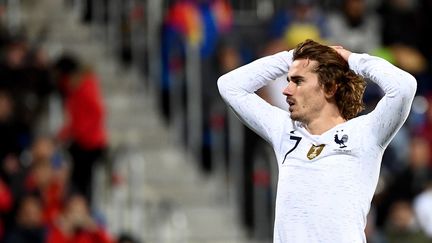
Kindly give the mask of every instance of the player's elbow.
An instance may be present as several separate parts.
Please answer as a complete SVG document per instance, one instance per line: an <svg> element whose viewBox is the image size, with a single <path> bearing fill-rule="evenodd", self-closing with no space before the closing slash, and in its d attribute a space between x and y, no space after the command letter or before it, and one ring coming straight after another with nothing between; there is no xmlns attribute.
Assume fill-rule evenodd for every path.
<svg viewBox="0 0 432 243"><path fill-rule="evenodd" d="M217 85L219 90L219 92L225 88L227 80L226 81L225 75L223 75L219 77L217 81Z"/></svg>
<svg viewBox="0 0 432 243"><path fill-rule="evenodd" d="M415 95L417 88L417 82L415 78L410 74L406 72L402 71L404 72L394 73L397 75L393 75L392 79L393 81L393 85L391 85L389 89L386 90L386 96L391 98L400 99L403 103L408 101L410 100L412 101Z"/></svg>
<svg viewBox="0 0 432 243"><path fill-rule="evenodd" d="M226 74L218 78L217 83L218 88L219 92L224 99L229 92L230 86L230 79L228 75L229 74Z"/></svg>
<svg viewBox="0 0 432 243"><path fill-rule="evenodd" d="M405 94L409 97L414 97L417 89L417 82L415 78L410 74L407 74L406 77L403 82L406 84L404 84L405 90Z"/></svg>

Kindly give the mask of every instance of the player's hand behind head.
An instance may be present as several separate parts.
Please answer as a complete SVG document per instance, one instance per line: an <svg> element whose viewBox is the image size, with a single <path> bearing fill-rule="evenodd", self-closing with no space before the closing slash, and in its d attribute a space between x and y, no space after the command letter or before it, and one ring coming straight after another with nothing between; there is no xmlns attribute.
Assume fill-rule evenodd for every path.
<svg viewBox="0 0 432 243"><path fill-rule="evenodd" d="M347 50L341 46L329 46L338 52L347 62L348 60L348 59L352 52Z"/></svg>

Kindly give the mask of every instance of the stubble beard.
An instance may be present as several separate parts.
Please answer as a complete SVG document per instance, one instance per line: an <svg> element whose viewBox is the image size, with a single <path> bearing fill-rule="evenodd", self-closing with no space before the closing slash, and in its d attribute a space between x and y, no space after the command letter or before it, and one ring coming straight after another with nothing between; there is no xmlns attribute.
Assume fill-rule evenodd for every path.
<svg viewBox="0 0 432 243"><path fill-rule="evenodd" d="M303 123L305 123L305 119L306 121L305 117L300 114L290 113L290 116L291 120L296 121Z"/></svg>
<svg viewBox="0 0 432 243"><path fill-rule="evenodd" d="M304 124L308 124L311 120L313 118L313 114L311 113L318 113L321 108L322 107L316 107L305 105L304 106L300 106L296 107L298 109L294 109L292 113L290 110L290 116L291 120L299 122Z"/></svg>

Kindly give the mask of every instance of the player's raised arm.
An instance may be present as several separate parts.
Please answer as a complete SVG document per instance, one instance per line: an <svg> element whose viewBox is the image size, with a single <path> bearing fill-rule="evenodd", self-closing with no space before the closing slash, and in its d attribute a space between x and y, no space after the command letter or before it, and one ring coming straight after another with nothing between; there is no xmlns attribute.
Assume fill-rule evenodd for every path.
<svg viewBox="0 0 432 243"><path fill-rule="evenodd" d="M276 130L280 129L283 120L288 113L272 106L255 94L258 89L266 85L273 80L287 73L292 61L292 51L284 51L273 55L264 57L244 66L236 69L220 77L218 81L218 87L221 95L225 102L230 106L243 122L265 139L270 142L272 135L276 134Z"/></svg>
<svg viewBox="0 0 432 243"><path fill-rule="evenodd" d="M414 77L408 73L396 67L383 59L365 54L357 54L339 50L338 52L344 57L348 57L350 68L360 75L376 83L385 92L384 96L379 102L376 107L369 115L372 119L369 119L372 131L376 136L378 144L383 147L386 147L407 118L409 114L410 109L416 90L417 85Z"/></svg>

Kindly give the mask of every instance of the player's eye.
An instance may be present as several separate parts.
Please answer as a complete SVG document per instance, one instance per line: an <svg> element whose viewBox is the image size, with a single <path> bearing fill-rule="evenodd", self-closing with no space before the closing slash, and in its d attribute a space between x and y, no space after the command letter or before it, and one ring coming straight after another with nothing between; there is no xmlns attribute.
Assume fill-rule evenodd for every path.
<svg viewBox="0 0 432 243"><path fill-rule="evenodd" d="M298 85L304 82L303 81L302 79L296 79L292 81L294 82L294 83Z"/></svg>
<svg viewBox="0 0 432 243"><path fill-rule="evenodd" d="M291 78L287 78L288 85L290 82L292 82L297 85L299 85L304 82L303 78L297 77L292 77L294 78L289 79Z"/></svg>

